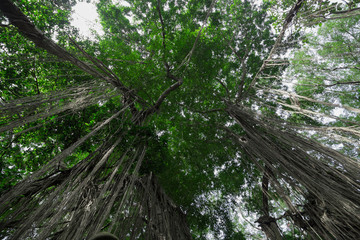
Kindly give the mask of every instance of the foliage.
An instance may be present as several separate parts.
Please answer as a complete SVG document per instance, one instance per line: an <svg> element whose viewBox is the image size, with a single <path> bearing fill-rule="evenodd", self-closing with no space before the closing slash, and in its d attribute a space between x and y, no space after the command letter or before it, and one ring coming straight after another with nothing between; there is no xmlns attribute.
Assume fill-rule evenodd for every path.
<svg viewBox="0 0 360 240"><path fill-rule="evenodd" d="M303 214L302 225L320 221L321 210L310 204L315 201L321 202L337 224L342 209L334 209L331 200L321 198L345 186L356 188L353 160L304 136L313 131L313 138L331 147L340 142L340 151L351 157L358 157L359 118L358 85L359 63L357 54L359 46L358 15L319 24L318 31L305 35L298 28L317 21L309 17L312 13L339 14L328 1L304 3L294 24L295 31L283 39L277 39L275 34L282 31L284 19L288 20L288 12L298 1L264 1L260 4L249 0L218 1L200 0L144 0L128 1L126 5L113 1L99 0L96 5L105 34L94 41L77 38L78 31L70 26L69 17L76 0L48 1L18 0L14 3L42 32L74 57L76 61L61 60L39 48L11 25L5 16L0 16L1 21L0 82L1 103L0 130L0 193L15 199L0 217L0 221L11 219L8 230L0 230L0 236L7 236L20 217L35 216L20 203L27 203L35 209L43 207L42 198L54 204L65 196L51 198L51 191L61 191L72 196L72 200L62 202L82 206L63 216L64 223L52 231L46 223L61 213L48 213L48 217L38 224L54 236L86 236L80 231L73 234L61 229L73 213L75 219L91 222L82 209L88 206L97 214L106 208L109 215L102 223L96 219L96 228L119 230L111 219L123 219L129 229L132 224L142 230L141 237L150 227L152 208L147 205L156 196L163 197L158 203L168 211L185 212L194 239L246 239L245 222L240 223L235 210L239 204L257 216L272 216L284 221L292 219L295 223L291 231L284 230L283 239L299 239L304 235L323 230L322 226L311 226L314 231L295 222L298 211ZM51 186L26 194L11 196L12 192L33 181L45 181L55 176L60 178ZM180 210L170 207L153 180L153 174L170 199ZM296 44L292 59L282 59L284 52ZM334 108L342 108L343 116L337 116L334 121L324 121L334 115ZM122 193L110 200L118 186L124 186ZM319 188L337 179L330 191ZM326 131L340 129L335 140ZM86 63L92 72L83 70L77 63ZM333 199L341 199L343 206L348 194ZM138 210L146 208L149 212L130 223L146 210ZM102 202L104 206L91 206L93 202ZM144 184L153 184L147 192ZM266 173L270 182L264 186ZM330 12L322 12L321 7L328 8ZM119 213L126 203L127 211ZM318 184L310 175L319 177ZM306 212L307 207L315 211ZM300 231L302 226L308 233ZM31 234L38 234L36 229Z"/></svg>

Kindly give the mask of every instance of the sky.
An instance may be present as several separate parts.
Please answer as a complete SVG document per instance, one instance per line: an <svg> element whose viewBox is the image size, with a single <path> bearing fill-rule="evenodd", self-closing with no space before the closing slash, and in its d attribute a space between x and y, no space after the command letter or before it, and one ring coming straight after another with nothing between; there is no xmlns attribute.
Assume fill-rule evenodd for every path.
<svg viewBox="0 0 360 240"><path fill-rule="evenodd" d="M94 3L88 3L84 1L85 2L79 2L75 5L73 9L74 11L72 15L72 19L71 24L76 27L80 30L80 34L86 37L93 38L92 34L91 33L91 29L95 30L98 34L102 35L104 33L102 29L101 25L99 21L99 16L97 12L96 11L96 7Z"/></svg>

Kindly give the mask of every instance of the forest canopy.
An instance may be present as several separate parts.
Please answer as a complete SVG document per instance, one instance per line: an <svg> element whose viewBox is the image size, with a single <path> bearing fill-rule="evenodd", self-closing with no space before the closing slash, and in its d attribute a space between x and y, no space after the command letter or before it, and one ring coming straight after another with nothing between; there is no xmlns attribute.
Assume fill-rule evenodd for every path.
<svg viewBox="0 0 360 240"><path fill-rule="evenodd" d="M77 0L1 0L0 8L0 237L6 239L89 239L98 232L109 232L121 239L262 239L357 239L360 235L360 167L359 162L360 114L360 55L360 1L298 0L140 0L128 1L94 0L103 32L90 38L79 35L79 30L71 25L71 15Z"/></svg>

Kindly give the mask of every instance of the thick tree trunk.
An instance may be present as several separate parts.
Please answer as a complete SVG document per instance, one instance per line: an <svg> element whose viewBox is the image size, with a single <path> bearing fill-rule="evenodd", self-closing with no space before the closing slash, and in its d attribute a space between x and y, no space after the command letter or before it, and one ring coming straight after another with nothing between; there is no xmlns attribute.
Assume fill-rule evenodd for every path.
<svg viewBox="0 0 360 240"><path fill-rule="evenodd" d="M242 140L238 141L253 160L255 164L261 167L259 160L267 165L271 170L276 178L286 182L291 188L294 194L301 194L303 199L309 194L316 197L318 203L322 203L324 211L318 209L314 211L305 212L314 222L304 222L310 226L321 226L322 231L316 232L321 238L328 239L330 235L337 239L344 239L348 240L357 239L360 234L359 226L360 222L359 164L353 160L341 154L318 143L297 134L285 125L281 125L281 121L276 122L272 120L264 119L260 120L254 117L248 112L238 106L232 105L227 108L229 113L242 127L246 133ZM278 192L279 196L286 202L292 215L303 212L300 210L296 210L292 204L289 196ZM277 192L282 187L279 181L273 183ZM271 230L271 219L265 219L264 222L268 223ZM315 205L311 205L309 210L314 209Z"/></svg>
<svg viewBox="0 0 360 240"><path fill-rule="evenodd" d="M255 222L259 223L261 228L266 235L270 240L281 240L283 239L278 226L275 219L273 217L267 216L266 215L261 217Z"/></svg>
<svg viewBox="0 0 360 240"><path fill-rule="evenodd" d="M280 240L282 239L282 235L278 226L276 222L276 219L270 216L269 209L269 200L268 196L269 182L270 176L272 176L273 175L270 168L267 166L264 167L262 182L262 189L263 195L262 199L263 203L263 216L262 216L255 222L259 223L261 228L266 235L270 240Z"/></svg>

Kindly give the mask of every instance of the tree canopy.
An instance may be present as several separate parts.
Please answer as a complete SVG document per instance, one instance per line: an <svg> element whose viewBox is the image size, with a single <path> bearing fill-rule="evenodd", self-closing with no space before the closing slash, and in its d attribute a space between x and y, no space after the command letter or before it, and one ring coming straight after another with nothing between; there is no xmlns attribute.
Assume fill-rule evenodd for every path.
<svg viewBox="0 0 360 240"><path fill-rule="evenodd" d="M71 12L77 1L2 0L0 4L0 95L0 237L12 239L88 239L99 231L111 232L121 239L260 239L265 235L270 239L356 239L360 234L360 172L359 47L359 29L360 7L359 2L288 0L277 1L227 0L175 0L95 1L104 34L91 39L83 38L70 23Z"/></svg>

